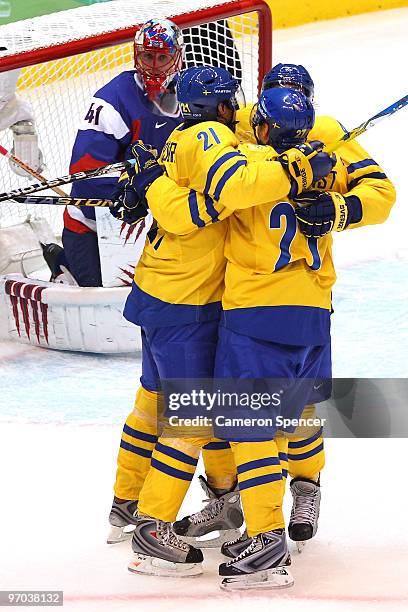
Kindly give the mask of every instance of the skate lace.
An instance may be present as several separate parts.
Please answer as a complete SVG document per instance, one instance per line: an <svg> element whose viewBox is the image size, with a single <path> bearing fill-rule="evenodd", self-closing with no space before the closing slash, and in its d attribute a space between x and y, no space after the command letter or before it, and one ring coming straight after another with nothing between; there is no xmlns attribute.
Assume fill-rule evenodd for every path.
<svg viewBox="0 0 408 612"><path fill-rule="evenodd" d="M250 544L236 557L229 562L228 561L227 565L231 565L231 564L236 562L239 561L252 553L256 548L259 542L259 538L260 537L256 536L251 539L251 540Z"/></svg>
<svg viewBox="0 0 408 612"><path fill-rule="evenodd" d="M159 520L157 531L163 544L175 548L188 552L190 546L178 538L178 537L173 530L171 523L167 523Z"/></svg>
<svg viewBox="0 0 408 612"><path fill-rule="evenodd" d="M316 493L311 493L307 494L297 494L292 511L292 522L297 523L302 523L307 522L313 524L316 517Z"/></svg>
<svg viewBox="0 0 408 612"><path fill-rule="evenodd" d="M201 500L207 504L202 510L191 515L190 519L195 525L212 520L218 516L221 512L224 506L224 498L214 498Z"/></svg>
<svg viewBox="0 0 408 612"><path fill-rule="evenodd" d="M225 546L228 546L233 545L241 541L246 541L244 540L249 539L247 533L245 529L245 532L239 536L234 539L235 540L227 541L225 542Z"/></svg>

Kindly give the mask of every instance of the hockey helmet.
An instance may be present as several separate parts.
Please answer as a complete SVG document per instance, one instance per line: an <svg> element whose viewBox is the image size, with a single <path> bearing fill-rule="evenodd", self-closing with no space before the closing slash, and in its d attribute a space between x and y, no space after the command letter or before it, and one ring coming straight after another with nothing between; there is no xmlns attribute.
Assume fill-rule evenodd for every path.
<svg viewBox="0 0 408 612"><path fill-rule="evenodd" d="M251 125L257 137L257 126L268 123L269 129L268 143L279 152L304 143L314 124L315 114L312 103L302 92L292 89L280 87L265 90L261 94L258 102L254 107L251 114Z"/></svg>

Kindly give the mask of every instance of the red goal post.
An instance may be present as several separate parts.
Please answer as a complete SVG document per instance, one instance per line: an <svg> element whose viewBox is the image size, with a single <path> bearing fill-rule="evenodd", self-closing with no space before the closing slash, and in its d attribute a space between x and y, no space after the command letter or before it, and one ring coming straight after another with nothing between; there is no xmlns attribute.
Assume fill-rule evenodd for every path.
<svg viewBox="0 0 408 612"><path fill-rule="evenodd" d="M256 99L264 73L270 69L272 60L272 16L267 0L188 0L189 11L183 13L178 0L114 0L22 21L0 27L1 46L7 49L0 52L0 101L2 73L21 68L16 92L18 97L30 103L33 109L40 146L44 154L46 167L43 173L50 178L67 173L71 151L77 127L94 92L121 71L133 68L133 52L132 43L135 33L142 23L152 17L170 18L182 28L187 42L186 65L203 64L223 65L240 78L248 101ZM0 204L0 228L23 221L27 214L45 216L57 232L61 226L61 211L42 209L28 210L14 203ZM6 158L0 158L0 192L24 186L29 180L12 173ZM12 136L8 128L0 132L0 144L11 150Z"/></svg>

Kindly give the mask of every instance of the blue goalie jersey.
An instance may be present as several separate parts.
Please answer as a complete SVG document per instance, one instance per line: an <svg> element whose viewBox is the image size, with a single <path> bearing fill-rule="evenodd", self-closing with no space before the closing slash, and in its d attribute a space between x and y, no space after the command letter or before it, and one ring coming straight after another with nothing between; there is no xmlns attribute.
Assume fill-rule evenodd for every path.
<svg viewBox="0 0 408 612"><path fill-rule="evenodd" d="M84 117L80 124L74 145L70 165L70 173L93 169L131 158L130 148L133 142L140 139L156 148L160 153L168 137L181 120L175 101L175 94L166 94L169 107L173 103L176 113L165 113L165 99L159 104L149 101L134 69L121 73L96 92ZM110 198L118 179L118 174L74 182L71 194L74 197ZM64 214L64 226L73 232L80 233L96 231L95 212L93 208L68 206Z"/></svg>

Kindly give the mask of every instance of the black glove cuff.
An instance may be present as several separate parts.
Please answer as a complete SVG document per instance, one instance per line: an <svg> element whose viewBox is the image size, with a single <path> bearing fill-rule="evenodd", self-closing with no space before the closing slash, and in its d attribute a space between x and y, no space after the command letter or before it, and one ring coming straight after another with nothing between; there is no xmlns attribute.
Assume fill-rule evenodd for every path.
<svg viewBox="0 0 408 612"><path fill-rule="evenodd" d="M353 196L346 196L345 199L347 206L348 212L347 227L348 225L357 223L361 221L363 216L362 205L360 200L357 196L351 195Z"/></svg>

